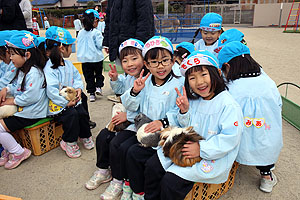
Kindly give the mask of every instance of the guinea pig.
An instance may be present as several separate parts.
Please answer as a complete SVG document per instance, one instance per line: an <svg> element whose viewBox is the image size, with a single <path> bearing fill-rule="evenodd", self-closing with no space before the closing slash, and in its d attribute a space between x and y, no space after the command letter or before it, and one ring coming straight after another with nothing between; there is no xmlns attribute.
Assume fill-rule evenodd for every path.
<svg viewBox="0 0 300 200"><path fill-rule="evenodd" d="M5 106L1 106L0 109L0 119L6 118L10 116L13 116L17 111L17 106L15 105L3 105Z"/></svg>
<svg viewBox="0 0 300 200"><path fill-rule="evenodd" d="M127 127L132 123L127 120L127 121L121 123L117 125L114 124L110 121L108 125L107 126L108 130L112 132L119 132L127 128ZM112 118L117 115L118 112L126 112L126 110L124 106L120 103L114 103L112 107Z"/></svg>
<svg viewBox="0 0 300 200"><path fill-rule="evenodd" d="M75 100L76 99L76 95L77 93L75 89L71 87L64 87L66 88L62 88L59 93L61 96L65 97L66 100L71 101Z"/></svg>
<svg viewBox="0 0 300 200"><path fill-rule="evenodd" d="M172 161L175 164L182 167L186 167L194 165L196 162L200 162L201 158L200 157L194 158L188 158L184 156L182 151L184 144L189 141L194 142L198 142L203 139L198 133L193 130L193 127L182 128L174 127L170 127L161 131L159 145L162 146L165 157L169 157Z"/></svg>

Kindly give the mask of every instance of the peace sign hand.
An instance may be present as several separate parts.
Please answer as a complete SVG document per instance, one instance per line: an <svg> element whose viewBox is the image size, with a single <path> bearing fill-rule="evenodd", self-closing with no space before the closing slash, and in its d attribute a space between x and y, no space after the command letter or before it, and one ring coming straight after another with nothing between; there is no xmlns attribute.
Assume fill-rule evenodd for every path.
<svg viewBox="0 0 300 200"><path fill-rule="evenodd" d="M116 81L118 78L118 74L116 69L116 65L114 63L113 68L111 64L109 64L110 69L111 69L108 74L110 78L112 81Z"/></svg>
<svg viewBox="0 0 300 200"><path fill-rule="evenodd" d="M189 108L189 103L186 92L184 85L183 88L183 95L181 95L180 90L179 92L178 88L175 88L176 91L179 97L176 100L176 104L179 108L181 112L181 113L185 114L184 113L188 112Z"/></svg>
<svg viewBox="0 0 300 200"><path fill-rule="evenodd" d="M139 78L138 78L134 81L133 92L135 93L139 93L145 86L145 82L148 78L150 75L150 73L148 73L145 77L144 79L143 77L144 69L143 69L140 74Z"/></svg>

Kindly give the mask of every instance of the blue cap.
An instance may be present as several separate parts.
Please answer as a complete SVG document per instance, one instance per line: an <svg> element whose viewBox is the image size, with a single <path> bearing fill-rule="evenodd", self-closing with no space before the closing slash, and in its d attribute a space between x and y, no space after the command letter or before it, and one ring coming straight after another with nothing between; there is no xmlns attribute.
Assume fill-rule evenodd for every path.
<svg viewBox="0 0 300 200"><path fill-rule="evenodd" d="M195 66L204 65L209 66L213 66L219 69L219 64L218 60L215 55L214 55L210 52L206 50L198 50L193 52L185 59L184 59L180 66L180 71L183 76L185 76L186 71L190 68L194 67Z"/></svg>
<svg viewBox="0 0 300 200"><path fill-rule="evenodd" d="M236 29L231 29L227 30L221 34L219 38L219 42L218 47L223 46L229 43L230 42L234 41L238 41L240 42L244 38L244 34L238 30Z"/></svg>
<svg viewBox="0 0 300 200"><path fill-rule="evenodd" d="M131 38L127 40L122 43L121 44L119 47L119 54L124 48L129 47L134 47L141 50L142 52L144 45L145 44L141 41L136 39Z"/></svg>
<svg viewBox="0 0 300 200"><path fill-rule="evenodd" d="M196 50L194 45L192 43L188 42L182 42L176 46L176 50L177 49L180 47L185 49L191 53Z"/></svg>
<svg viewBox="0 0 300 200"><path fill-rule="evenodd" d="M5 40L9 41L10 37L18 32L19 31L13 30L6 30L4 31L0 31L0 46L5 46L6 44Z"/></svg>
<svg viewBox="0 0 300 200"><path fill-rule="evenodd" d="M38 42L37 46L38 46L43 42L45 42L46 38L44 37L37 37Z"/></svg>
<svg viewBox="0 0 300 200"><path fill-rule="evenodd" d="M225 45L221 50L218 55L218 57L220 65L221 66L225 63L227 63L232 59L238 56L245 54L250 54L250 49L245 45L238 41L234 41Z"/></svg>
<svg viewBox="0 0 300 200"><path fill-rule="evenodd" d="M87 14L93 13L94 17L100 19L99 13L95 10L93 9L89 9L84 12Z"/></svg>
<svg viewBox="0 0 300 200"><path fill-rule="evenodd" d="M51 26L51 27L47 29L46 34L46 39L54 40L55 41L65 44L69 45L74 43L77 40L73 38L72 37L69 31L63 28L55 26Z"/></svg>
<svg viewBox="0 0 300 200"><path fill-rule="evenodd" d="M15 48L24 49L28 49L32 48L37 47L38 42L37 39L36 35L35 35L28 31L16 31L18 32L14 32L14 34L8 39L10 40L5 40L7 45L7 46Z"/></svg>
<svg viewBox="0 0 300 200"><path fill-rule="evenodd" d="M222 16L216 13L208 13L202 17L200 24L200 29L207 31L217 31L221 30L222 26Z"/></svg>
<svg viewBox="0 0 300 200"><path fill-rule="evenodd" d="M150 49L157 48L163 48L169 51L173 54L174 53L173 46L171 42L168 38L161 36L154 36L151 38L146 42L142 53L144 58L146 54Z"/></svg>

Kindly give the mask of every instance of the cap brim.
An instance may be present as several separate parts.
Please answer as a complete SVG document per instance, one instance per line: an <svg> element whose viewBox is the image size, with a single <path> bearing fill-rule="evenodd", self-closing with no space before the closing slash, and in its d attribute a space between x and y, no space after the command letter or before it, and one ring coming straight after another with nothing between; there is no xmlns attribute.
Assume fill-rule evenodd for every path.
<svg viewBox="0 0 300 200"><path fill-rule="evenodd" d="M16 48L20 48L18 47L12 43L6 40L5 41L8 47Z"/></svg>

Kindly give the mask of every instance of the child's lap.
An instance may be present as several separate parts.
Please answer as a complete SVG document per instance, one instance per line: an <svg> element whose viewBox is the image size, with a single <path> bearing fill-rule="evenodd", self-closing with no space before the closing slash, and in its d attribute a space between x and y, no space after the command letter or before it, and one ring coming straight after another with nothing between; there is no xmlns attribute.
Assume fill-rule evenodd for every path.
<svg viewBox="0 0 300 200"><path fill-rule="evenodd" d="M6 126L11 132L15 132L17 130L24 128L24 127L32 125L39 121L41 119L31 119L14 116L10 116L12 117L4 118L3 120Z"/></svg>

